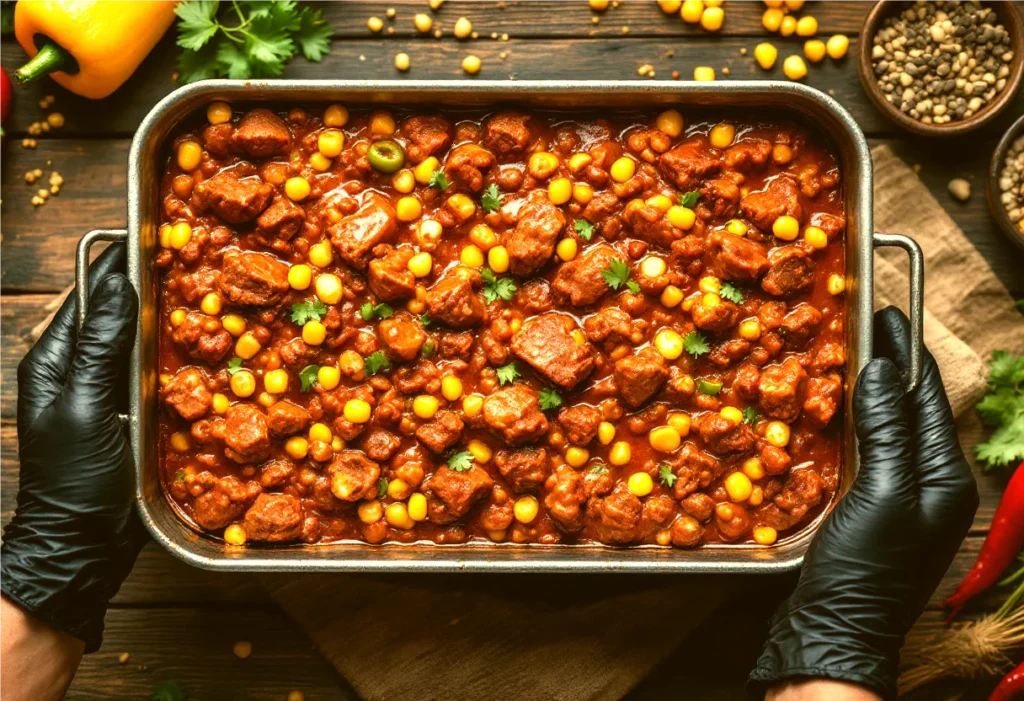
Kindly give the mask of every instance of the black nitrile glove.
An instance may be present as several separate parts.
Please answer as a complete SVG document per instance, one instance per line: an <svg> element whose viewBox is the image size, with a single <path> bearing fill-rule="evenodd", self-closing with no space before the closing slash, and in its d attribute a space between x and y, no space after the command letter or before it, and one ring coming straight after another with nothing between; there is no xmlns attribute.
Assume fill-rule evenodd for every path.
<svg viewBox="0 0 1024 701"><path fill-rule="evenodd" d="M84 641L86 653L99 648L107 605L129 572L144 540L133 513L134 479L132 455L118 418L117 391L119 377L125 375L136 331L138 297L124 274L111 272L124 266L125 246L118 244L103 253L91 269L89 311L80 335L75 329L75 295L69 296L45 332L19 365L18 433L20 449L19 489L15 514L3 533L1 586L3 594L43 622Z"/></svg>
<svg viewBox="0 0 1024 701"><path fill-rule="evenodd" d="M814 537L805 559L796 590L776 612L766 646L751 677L751 687L760 692L782 682L806 679L829 679L861 684L885 698L895 698L900 648L906 635L935 589L971 525L979 501L973 476L958 442L953 417L935 360L926 351L921 384L913 393L905 396L899 371L909 365L909 322L899 310L889 307L874 315L874 358L861 373L854 392L853 406L860 451L860 471L849 492L840 500Z"/></svg>

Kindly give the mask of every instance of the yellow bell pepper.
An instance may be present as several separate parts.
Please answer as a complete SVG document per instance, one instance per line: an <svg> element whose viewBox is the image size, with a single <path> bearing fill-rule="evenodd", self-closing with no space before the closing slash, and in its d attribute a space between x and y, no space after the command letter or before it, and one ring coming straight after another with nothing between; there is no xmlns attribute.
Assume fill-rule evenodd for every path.
<svg viewBox="0 0 1024 701"><path fill-rule="evenodd" d="M175 1L145 1L119 2L112 0L34 0L30 2L18 2L15 8L15 33L18 41L32 59L15 73L19 81L25 83L47 74L65 88L86 98L97 99L110 95L127 80L173 22Z"/></svg>

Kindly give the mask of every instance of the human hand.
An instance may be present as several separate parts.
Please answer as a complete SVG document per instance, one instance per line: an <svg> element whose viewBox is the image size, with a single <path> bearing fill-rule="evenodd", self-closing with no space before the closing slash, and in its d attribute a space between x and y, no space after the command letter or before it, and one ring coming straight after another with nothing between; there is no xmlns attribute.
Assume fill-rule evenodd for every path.
<svg viewBox="0 0 1024 701"><path fill-rule="evenodd" d="M118 380L125 375L136 332L138 297L125 275L111 271L124 267L125 246L116 244L103 253L90 270L90 305L81 333L75 332L75 294L70 295L39 340L18 367L18 434L20 450L20 471L16 513L4 532L2 556L2 593L42 622L84 641L86 653L99 647L107 605L130 570L144 539L133 513L134 480L132 455L118 417L117 396Z"/></svg>
<svg viewBox="0 0 1024 701"><path fill-rule="evenodd" d="M753 687L763 689L798 679L831 679L863 685L884 698L895 697L900 648L906 635L950 564L970 526L979 501L972 473L958 442L954 420L934 358L926 351L920 387L905 395L899 371L909 366L909 322L899 310L889 307L874 315L874 358L861 373L854 392L853 407L860 452L860 471L849 492L837 503L816 534L807 553L796 590L777 610L766 646L751 677Z"/></svg>

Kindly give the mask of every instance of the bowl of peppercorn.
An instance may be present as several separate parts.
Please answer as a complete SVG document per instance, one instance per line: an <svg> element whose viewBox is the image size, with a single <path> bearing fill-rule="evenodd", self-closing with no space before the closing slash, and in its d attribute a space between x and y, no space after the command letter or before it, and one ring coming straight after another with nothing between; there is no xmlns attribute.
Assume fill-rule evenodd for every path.
<svg viewBox="0 0 1024 701"><path fill-rule="evenodd" d="M1024 63L1024 21L1014 3L936 2L932 1L902 2L884 0L875 4L867 17L858 50L858 71L865 90L876 107L898 125L916 134L931 136L958 136L978 128L992 120L1011 104L1021 85Z"/></svg>
<svg viewBox="0 0 1024 701"><path fill-rule="evenodd" d="M997 146L989 167L986 192L989 208L992 215L1009 238L1024 250L1024 115L1021 115L1003 136Z"/></svg>

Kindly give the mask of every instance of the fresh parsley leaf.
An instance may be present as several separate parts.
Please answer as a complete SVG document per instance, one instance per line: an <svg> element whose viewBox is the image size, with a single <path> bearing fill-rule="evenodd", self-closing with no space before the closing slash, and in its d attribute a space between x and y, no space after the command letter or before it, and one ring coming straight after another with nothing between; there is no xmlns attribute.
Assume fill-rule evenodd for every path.
<svg viewBox="0 0 1024 701"><path fill-rule="evenodd" d="M419 318L419 321L422 327L426 328L430 326L433 322L427 313L422 313Z"/></svg>
<svg viewBox="0 0 1024 701"><path fill-rule="evenodd" d="M183 484L185 480L186 475L184 470L178 470L175 475L174 480L174 484Z"/></svg>
<svg viewBox="0 0 1024 701"><path fill-rule="evenodd" d="M599 475L606 474L609 472L609 468L603 464L597 464L590 468L589 472L592 474Z"/></svg>
<svg viewBox="0 0 1024 701"><path fill-rule="evenodd" d="M605 281L612 290L619 290L622 285L626 285L635 294L639 292L639 287L634 281L633 285L629 285L631 272L627 264L623 261L619 259L613 259L610 264L609 268L602 270L602 276Z"/></svg>
<svg viewBox="0 0 1024 701"><path fill-rule="evenodd" d="M317 375L319 370L319 366L313 365L308 365L301 370L299 374L302 392L308 392L317 381Z"/></svg>
<svg viewBox="0 0 1024 701"><path fill-rule="evenodd" d="M481 207L487 212L492 212L496 211L500 208L503 197L495 183L491 183L485 190L481 198Z"/></svg>
<svg viewBox="0 0 1024 701"><path fill-rule="evenodd" d="M174 11L179 19L177 45L183 48L196 51L203 47L217 32L219 27L216 17L220 4L215 0L202 0L194 2L182 2L175 6Z"/></svg>
<svg viewBox="0 0 1024 701"><path fill-rule="evenodd" d="M381 498L387 495L388 485L389 487L389 481L387 477L383 476L379 478L377 488L378 486L378 498Z"/></svg>
<svg viewBox="0 0 1024 701"><path fill-rule="evenodd" d="M243 366L243 359L235 357L228 361L227 365L227 369L230 376L234 376L238 372L244 369Z"/></svg>
<svg viewBox="0 0 1024 701"><path fill-rule="evenodd" d="M187 701L187 695L183 688L175 682L171 681L164 681L155 685L149 697L150 701Z"/></svg>
<svg viewBox="0 0 1024 701"><path fill-rule="evenodd" d="M744 424L745 423L752 426L755 425L760 416L757 410L752 406L748 406L742 411Z"/></svg>
<svg viewBox="0 0 1024 701"><path fill-rule="evenodd" d="M220 77L231 77L219 69L218 50L215 45L210 44L197 51L185 50L179 57L178 66L179 80L183 84Z"/></svg>
<svg viewBox="0 0 1024 701"><path fill-rule="evenodd" d="M362 305L360 309L360 314L365 321L370 321L375 318L386 319L393 316L393 310L387 303L382 303L375 305L368 302Z"/></svg>
<svg viewBox="0 0 1024 701"><path fill-rule="evenodd" d="M333 27L323 19L319 10L314 10L309 7L304 7L301 12L299 26L296 37L303 55L308 61L319 62L326 55L330 53L330 44L334 34Z"/></svg>
<svg viewBox="0 0 1024 701"><path fill-rule="evenodd" d="M731 284L731 283L727 282L722 285L719 293L720 297L737 304L742 304L744 300L744 296L741 290Z"/></svg>
<svg viewBox="0 0 1024 701"><path fill-rule="evenodd" d="M709 352L710 348L705 338L698 331L690 331L683 339L684 348L687 353L696 358Z"/></svg>
<svg viewBox="0 0 1024 701"><path fill-rule="evenodd" d="M511 278L497 278L492 270L486 267L481 270L481 274L484 282L484 286L482 291L487 304L491 304L498 299L505 301L510 301L513 297L517 289L517 287Z"/></svg>
<svg viewBox="0 0 1024 701"><path fill-rule="evenodd" d="M672 487L677 479L677 475L674 473L669 465L664 464L659 467L659 479L662 484L667 487Z"/></svg>
<svg viewBox="0 0 1024 701"><path fill-rule="evenodd" d="M364 370L366 374L372 376L382 371L386 371L390 369L391 363L382 351L377 351L364 358Z"/></svg>
<svg viewBox="0 0 1024 701"><path fill-rule="evenodd" d="M690 191L680 195L679 202L681 206L692 209L698 202L700 195L699 191Z"/></svg>
<svg viewBox="0 0 1024 701"><path fill-rule="evenodd" d="M467 471L473 467L473 454L467 450L451 454L446 461L450 469L456 472L462 472Z"/></svg>
<svg viewBox="0 0 1024 701"><path fill-rule="evenodd" d="M539 400L540 409L544 411L557 408L561 406L563 402L562 399L556 390L545 388L540 391Z"/></svg>
<svg viewBox="0 0 1024 701"><path fill-rule="evenodd" d="M631 280L626 282L627 288L635 295L640 293L641 289L638 283Z"/></svg>
<svg viewBox="0 0 1024 701"><path fill-rule="evenodd" d="M578 219L574 224L575 231L585 240L589 242L592 238L594 231L594 225L584 219Z"/></svg>
<svg viewBox="0 0 1024 701"><path fill-rule="evenodd" d="M301 326L311 320L319 321L327 313L328 309L324 303L315 299L293 304L290 309L291 311L291 320L296 324Z"/></svg>
<svg viewBox="0 0 1024 701"><path fill-rule="evenodd" d="M433 172L427 184L430 187L434 187L443 192L445 190L451 185L446 176L443 170L439 168Z"/></svg>
<svg viewBox="0 0 1024 701"><path fill-rule="evenodd" d="M434 341L428 339L421 348L421 356L424 358L430 358L434 356L436 347Z"/></svg>
<svg viewBox="0 0 1024 701"><path fill-rule="evenodd" d="M987 469L1024 460L1024 355L1016 356L1006 351L994 351L989 364L988 392L976 407L984 423L996 429L987 440L975 447L976 453Z"/></svg>
<svg viewBox="0 0 1024 701"><path fill-rule="evenodd" d="M500 385L504 386L513 382L521 376L514 361L506 365L498 368L497 367L496 374Z"/></svg>

